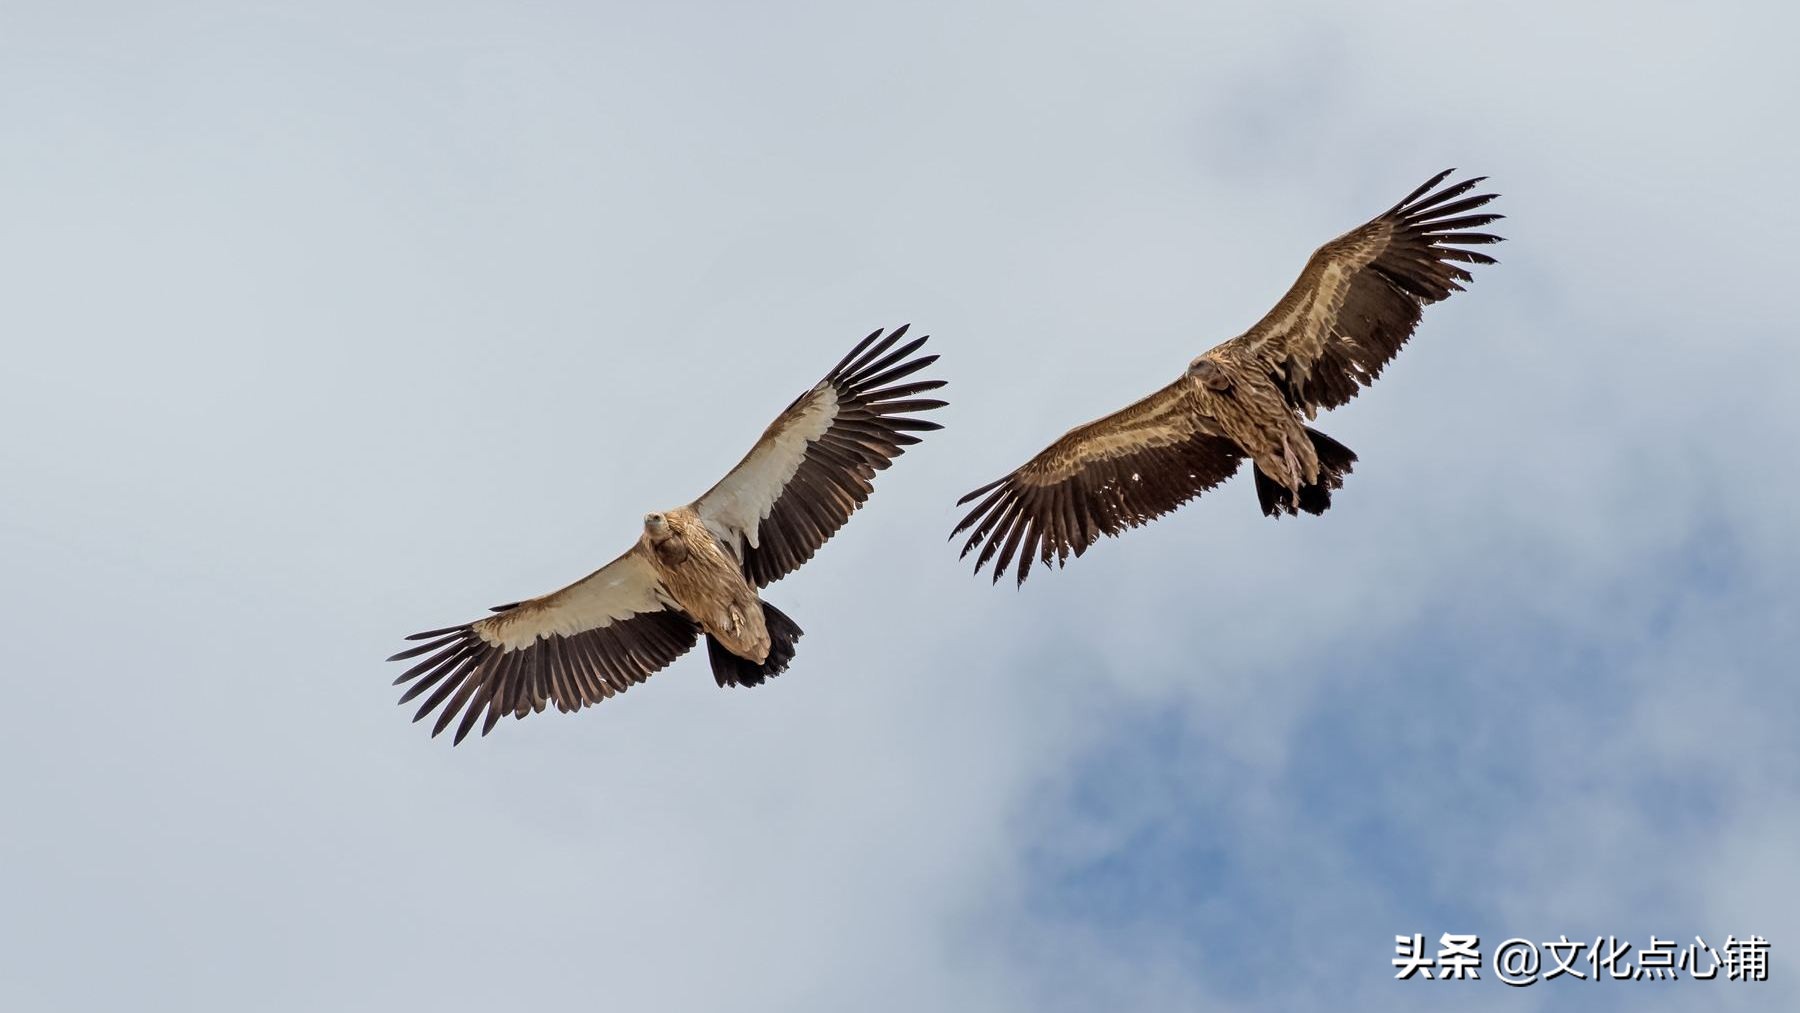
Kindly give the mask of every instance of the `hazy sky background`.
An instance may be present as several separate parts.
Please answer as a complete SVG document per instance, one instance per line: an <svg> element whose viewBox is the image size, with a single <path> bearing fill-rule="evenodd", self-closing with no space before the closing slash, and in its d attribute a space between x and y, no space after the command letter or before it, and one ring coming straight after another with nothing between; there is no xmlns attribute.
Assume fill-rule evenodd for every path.
<svg viewBox="0 0 1800 1013"><path fill-rule="evenodd" d="M1788 4L650 4L0 4L0 605L10 729L0 740L0 1005L9 1010L1092 1010L1772 1009L1800 1007L1800 623L1794 168L1797 16ZM868 509L770 597L808 630L792 670L765 689L720 692L699 653L597 709L512 722L453 751L393 705L398 639L573 580L628 545L644 511L685 503L731 466L774 414L868 330L910 320L943 356L948 425L884 474ZM1437 307L1374 390L1319 423L1362 457L1327 517L1266 521L1247 476L1017 592L972 578L946 541L957 495L1006 471L1064 430L1151 390L1270 307L1314 248L1450 164L1492 176L1509 241L1468 292ZM1769 937L1771 982L1394 982L1395 934L1626 938Z"/></svg>

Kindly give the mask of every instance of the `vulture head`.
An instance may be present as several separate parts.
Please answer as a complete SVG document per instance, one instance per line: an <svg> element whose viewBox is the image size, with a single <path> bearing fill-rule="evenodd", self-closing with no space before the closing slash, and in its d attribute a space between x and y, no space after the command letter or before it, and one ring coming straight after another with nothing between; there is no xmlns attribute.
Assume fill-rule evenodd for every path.
<svg viewBox="0 0 1800 1013"><path fill-rule="evenodd" d="M647 535L654 541L659 541L668 537L671 533L668 519L663 513L655 512L644 515L644 527Z"/></svg>
<svg viewBox="0 0 1800 1013"><path fill-rule="evenodd" d="M1206 355L1202 355L1191 361L1186 374L1214 391L1224 391L1231 387L1231 380L1228 374Z"/></svg>

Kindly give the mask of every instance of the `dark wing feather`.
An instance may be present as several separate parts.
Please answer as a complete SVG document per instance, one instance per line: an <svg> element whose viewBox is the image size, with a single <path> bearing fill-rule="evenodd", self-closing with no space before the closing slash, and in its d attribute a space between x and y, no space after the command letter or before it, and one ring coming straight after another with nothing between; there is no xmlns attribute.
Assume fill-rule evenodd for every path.
<svg viewBox="0 0 1800 1013"><path fill-rule="evenodd" d="M1243 451L1193 405L1185 378L1115 413L1070 431L1013 473L963 496L958 505L976 503L951 534L971 532L961 552L964 557L980 546L975 572L992 562L994 583L1017 558L1017 583L1022 584L1035 560L1062 566L1071 554L1079 556L1102 535L1114 536L1171 511L1235 473Z"/></svg>
<svg viewBox="0 0 1800 1013"><path fill-rule="evenodd" d="M395 685L410 684L399 700L402 704L429 692L413 720L438 712L433 737L462 715L453 739L459 744L479 722L483 736L508 712L519 718L553 704L561 711L573 711L624 691L674 661L694 645L700 630L690 618L676 610L649 563L636 547L588 577L552 594L495 609L498 614L475 622L413 635L421 644L388 658L391 662L427 655L395 680Z"/></svg>
<svg viewBox="0 0 1800 1013"><path fill-rule="evenodd" d="M1505 217L1490 213L1470 214L1496 197L1491 193L1463 196L1486 177L1478 177L1438 188L1452 170L1446 170L1426 182L1385 213L1321 247L1313 254L1299 279L1267 315L1243 335L1220 346L1223 353L1259 359L1274 374L1290 404L1312 416L1317 410L1340 406L1374 381L1416 329L1424 306L1446 298L1473 278L1461 264L1494 264L1492 256L1462 247L1498 243L1502 238L1474 230Z"/></svg>
<svg viewBox="0 0 1800 1013"><path fill-rule="evenodd" d="M904 325L883 337L879 330L866 337L815 386L799 397L770 425L749 455L692 506L709 528L741 561L746 578L761 588L800 567L868 499L874 475L920 439L910 433L942 428L915 415L945 406L941 400L916 396L946 385L942 380L901 381L936 361L937 355L915 356L927 338L921 337L895 347L908 329Z"/></svg>

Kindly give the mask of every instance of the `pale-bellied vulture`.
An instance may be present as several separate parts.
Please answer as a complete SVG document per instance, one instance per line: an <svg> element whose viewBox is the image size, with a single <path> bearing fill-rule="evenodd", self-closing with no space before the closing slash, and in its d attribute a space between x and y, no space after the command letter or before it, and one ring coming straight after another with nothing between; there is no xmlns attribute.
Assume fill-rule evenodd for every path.
<svg viewBox="0 0 1800 1013"><path fill-rule="evenodd" d="M706 493L685 506L645 515L643 533L630 549L589 576L554 593L494 609L495 616L408 637L422 643L388 660L425 656L394 681L408 685L399 702L426 695L413 720L435 713L434 737L455 721L457 743L478 725L485 736L505 714L522 717L551 705L570 712L622 692L674 661L705 635L712 670L719 685L756 685L787 669L802 631L789 617L760 598L757 590L794 571L845 523L871 493L873 477L919 439L911 433L942 428L918 416L946 402L917 396L944 386L944 381L906 379L936 361L937 355L918 355L924 336L899 345L906 326L884 336L878 330L859 342L837 366L784 410L740 463Z"/></svg>

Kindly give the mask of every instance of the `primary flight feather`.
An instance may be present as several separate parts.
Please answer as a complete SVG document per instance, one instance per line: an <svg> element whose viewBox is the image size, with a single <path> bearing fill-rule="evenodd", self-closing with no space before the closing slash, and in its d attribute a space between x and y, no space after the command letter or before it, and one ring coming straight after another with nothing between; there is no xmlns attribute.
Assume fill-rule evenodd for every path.
<svg viewBox="0 0 1800 1013"><path fill-rule="evenodd" d="M910 433L942 428L916 415L945 406L944 401L916 396L944 386L942 379L899 382L937 361L937 355L917 356L925 336L896 346L908 328L902 326L886 335L874 331L774 420L745 458L712 488L688 505L646 515L643 533L629 550L591 575L552 594L493 609L495 616L407 637L424 643L390 657L390 662L426 656L394 681L409 684L400 703L428 694L413 720L437 713L433 737L460 718L453 741L460 743L478 723L484 736L507 713L520 718L553 704L561 711L576 710L624 691L674 661L704 636L718 685L757 685L786 669L802 631L791 619L759 597L757 590L795 570L844 524L871 493L873 476L920 439Z"/></svg>
<svg viewBox="0 0 1800 1013"><path fill-rule="evenodd" d="M1501 237L1476 230L1504 217L1475 211L1496 198L1491 192L1466 196L1485 176L1439 188L1454 169L1432 177L1383 214L1319 248L1281 301L1249 330L1196 357L1177 381L1116 413L1074 429L1012 473L967 494L958 504L976 503L951 534L970 532L961 554L979 549L976 572L991 563L995 583L1017 558L1016 580L1022 585L1034 561L1062 565L1098 540L1147 523L1231 477L1245 458L1252 460L1258 500L1265 515L1324 512L1357 455L1301 421L1346 402L1376 378L1416 329L1424 306L1443 299L1473 278L1460 264L1494 264L1494 258L1466 247L1497 243Z"/></svg>

